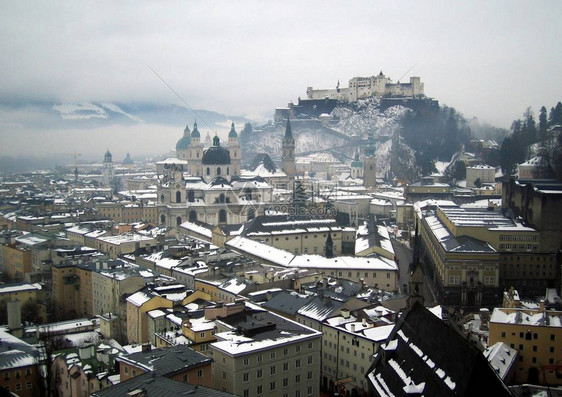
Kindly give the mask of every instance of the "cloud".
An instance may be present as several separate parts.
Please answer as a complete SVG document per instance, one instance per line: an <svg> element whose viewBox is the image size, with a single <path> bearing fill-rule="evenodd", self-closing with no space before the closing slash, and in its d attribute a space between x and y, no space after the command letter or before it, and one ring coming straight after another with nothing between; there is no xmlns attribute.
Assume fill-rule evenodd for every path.
<svg viewBox="0 0 562 397"><path fill-rule="evenodd" d="M27 103L38 101L81 104L96 103L100 109L76 109L62 114L69 118L103 118L107 103L182 103L148 68L153 68L194 108L264 119L272 118L274 109L305 96L307 85L318 88L334 86L338 79L344 87L351 77L377 74L381 70L396 81L414 65L403 81L413 74L421 77L427 94L471 117L475 116L505 127L528 107L551 106L560 100L562 49L558 42L559 32L558 16L562 14L562 2L552 0L537 4L525 1L379 1L306 1L267 2L256 0L194 2L174 1L159 3L146 1L124 2L65 1L56 3L23 1L1 3L0 8L0 51L3 71L0 77L0 100Z"/></svg>

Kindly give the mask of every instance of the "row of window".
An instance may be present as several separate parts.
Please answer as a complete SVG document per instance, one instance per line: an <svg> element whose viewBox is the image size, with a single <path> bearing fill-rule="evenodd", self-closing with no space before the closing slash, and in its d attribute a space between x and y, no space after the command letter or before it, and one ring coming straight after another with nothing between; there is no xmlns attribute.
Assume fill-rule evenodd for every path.
<svg viewBox="0 0 562 397"><path fill-rule="evenodd" d="M257 385L256 388L256 393L257 395L261 395L265 392L264 391L263 385ZM276 384L275 382L271 382L269 386L269 391L273 391L276 390ZM307 390L307 395L312 395L313 393L313 387L308 385ZM250 395L250 390L248 389L244 389L243 392L243 396L245 397L249 397ZM294 396L295 397L301 397L301 390L296 390ZM283 397L289 397L289 393L285 393L284 392ZM284 384L283 387L287 387L288 385L288 381L287 384Z"/></svg>
<svg viewBox="0 0 562 397"><path fill-rule="evenodd" d="M534 242L538 241L538 236L526 236L516 235L518 236L510 235L500 235L499 241L534 241Z"/></svg>
<svg viewBox="0 0 562 397"><path fill-rule="evenodd" d="M262 363L263 361L263 356L264 355L260 354L256 356L257 363ZM286 347L283 350L283 356L288 356L289 354L289 349L290 348ZM301 348L300 344L295 346L295 350L296 354L301 352ZM308 342L307 347L309 350L313 349L314 345L314 343L312 342ZM270 352L270 359L275 359L277 355L276 352ZM245 366L249 365L249 358L244 358L243 361L243 365ZM312 356L308 356L309 365L312 361Z"/></svg>
<svg viewBox="0 0 562 397"><path fill-rule="evenodd" d="M263 369L258 369L256 372L256 379L263 379ZM243 382L249 382L250 378L250 374L247 372L243 374ZM270 369L270 375L276 375L276 367L272 366ZM309 380L313 378L313 371L307 371L307 379ZM295 383L299 383L301 378L301 374L295 376ZM283 387L288 386L284 383L288 383L288 378L283 378ZM283 371L288 371L288 365L289 364L285 363ZM222 378L226 380L226 372L223 371ZM296 368L300 367L300 363L298 367Z"/></svg>

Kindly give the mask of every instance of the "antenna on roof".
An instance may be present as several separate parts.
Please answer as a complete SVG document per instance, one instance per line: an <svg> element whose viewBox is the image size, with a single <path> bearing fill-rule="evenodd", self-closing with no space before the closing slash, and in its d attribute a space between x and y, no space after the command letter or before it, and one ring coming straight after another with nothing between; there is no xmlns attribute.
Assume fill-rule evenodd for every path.
<svg viewBox="0 0 562 397"><path fill-rule="evenodd" d="M197 111L192 108L171 86L152 68L150 66L146 65L170 90L180 99L182 103L204 122L207 127L216 134L218 133L205 121L205 120L201 115L197 113Z"/></svg>
<svg viewBox="0 0 562 397"><path fill-rule="evenodd" d="M398 80L398 82L399 84L400 80L414 68L416 64L414 64L411 68L406 71Z"/></svg>

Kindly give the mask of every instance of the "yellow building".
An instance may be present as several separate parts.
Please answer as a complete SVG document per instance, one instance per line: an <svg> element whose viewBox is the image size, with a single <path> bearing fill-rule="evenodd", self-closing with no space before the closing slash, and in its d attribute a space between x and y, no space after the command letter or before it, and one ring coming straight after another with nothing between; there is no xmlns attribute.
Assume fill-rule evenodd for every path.
<svg viewBox="0 0 562 397"><path fill-rule="evenodd" d="M20 301L20 309L27 303L35 303L42 302L44 298L44 291L41 284L37 283L15 283L11 284L5 284L0 286L0 307L4 311L10 301ZM36 305L39 317L46 321L46 315L45 306L40 304Z"/></svg>
<svg viewBox="0 0 562 397"><path fill-rule="evenodd" d="M1 245L3 260L3 266L5 273L12 279L21 281L26 273L31 273L32 269L32 261L31 250L29 247L21 245L10 245Z"/></svg>
<svg viewBox="0 0 562 397"><path fill-rule="evenodd" d="M514 384L526 383L548 385L562 385L562 351L561 347L562 335L562 311L544 310L544 304L541 303L541 307L537 310L513 308L495 308L489 322L489 345L502 341L520 352L516 364Z"/></svg>

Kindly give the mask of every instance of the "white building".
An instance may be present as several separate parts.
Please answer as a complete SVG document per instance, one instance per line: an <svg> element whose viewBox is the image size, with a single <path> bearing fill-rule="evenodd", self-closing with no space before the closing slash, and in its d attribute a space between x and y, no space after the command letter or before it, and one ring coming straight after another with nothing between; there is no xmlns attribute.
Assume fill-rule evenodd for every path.
<svg viewBox="0 0 562 397"><path fill-rule="evenodd" d="M374 96L378 97L387 96L416 98L415 97L424 97L424 85L421 81L420 77L410 77L410 83L392 83L391 79L385 76L381 71L378 76L362 77L355 77L350 80L348 88L339 88L339 81L336 89L314 89L311 87L307 87L307 97L310 99L334 99L349 102L354 102L360 99Z"/></svg>

